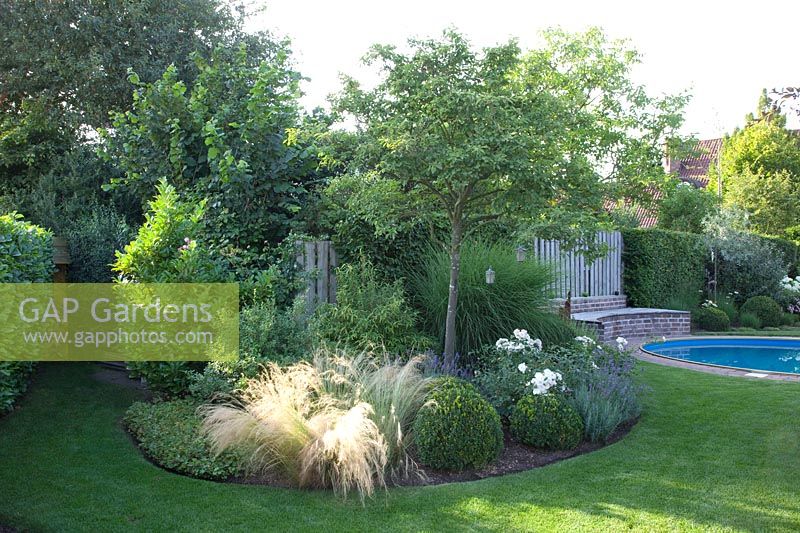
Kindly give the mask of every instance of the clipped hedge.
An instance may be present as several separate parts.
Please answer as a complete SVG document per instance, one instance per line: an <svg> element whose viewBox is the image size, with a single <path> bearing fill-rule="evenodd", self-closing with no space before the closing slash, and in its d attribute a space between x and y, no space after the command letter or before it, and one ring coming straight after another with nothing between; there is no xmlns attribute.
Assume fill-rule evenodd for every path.
<svg viewBox="0 0 800 533"><path fill-rule="evenodd" d="M767 296L757 296L749 299L744 303L740 310L742 314L750 314L754 315L761 321L762 327L776 327L782 325L783 321L783 313L780 307L775 300Z"/></svg>
<svg viewBox="0 0 800 533"><path fill-rule="evenodd" d="M569 450L577 447L583 436L585 427L583 421L575 408L568 404L560 397L554 394L535 395L525 396L519 400L510 418L510 429L513 437L523 443L538 448L554 450Z"/></svg>
<svg viewBox="0 0 800 533"><path fill-rule="evenodd" d="M414 423L414 436L417 453L420 460L424 465L437 469L458 470L483 467L496 459L503 450L503 434L500 418L494 407L486 401L472 385L456 378L448 377L438 381L426 403L420 410Z"/></svg>
<svg viewBox="0 0 800 533"><path fill-rule="evenodd" d="M13 213L0 216L0 283L51 282L55 268L53 259L52 234L47 230L24 221L21 214Z"/></svg>
<svg viewBox="0 0 800 533"><path fill-rule="evenodd" d="M52 234L47 230L24 221L21 215L14 212L0 216L0 283L50 282L55 268L53 259ZM0 415L11 410L16 399L26 390L29 376L33 368L33 363L18 361L0 361Z"/></svg>
<svg viewBox="0 0 800 533"><path fill-rule="evenodd" d="M670 299L682 294L696 294L704 289L705 277L705 268L708 252L702 236L696 234L657 229L636 229L622 229L624 246L623 253L623 283L630 305L636 307L665 307Z"/></svg>
<svg viewBox="0 0 800 533"><path fill-rule="evenodd" d="M706 331L726 331L730 329L731 321L727 313L720 309L716 308L699 308L692 311L692 320L699 329Z"/></svg>

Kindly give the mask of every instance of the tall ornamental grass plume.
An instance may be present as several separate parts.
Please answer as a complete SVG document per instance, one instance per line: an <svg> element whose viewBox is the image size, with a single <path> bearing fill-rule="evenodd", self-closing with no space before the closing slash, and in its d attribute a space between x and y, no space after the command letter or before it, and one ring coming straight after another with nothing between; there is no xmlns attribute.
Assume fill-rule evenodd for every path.
<svg viewBox="0 0 800 533"><path fill-rule="evenodd" d="M362 500L373 495L376 487L385 487L387 477L411 475L417 469L407 452L410 442L410 430L416 413L424 402L429 380L421 375L418 357L405 363L378 363L366 353L352 359L336 353L320 352L315 355L313 364L299 363L283 368L271 363L229 403L203 406L204 429L217 453L233 447L241 450L246 458L248 472L256 475L276 469L299 487L330 488L343 497L355 489Z"/></svg>
<svg viewBox="0 0 800 533"><path fill-rule="evenodd" d="M532 258L519 263L511 246L472 241L463 245L461 253L456 326L458 352L466 354L489 344L517 328L524 328L548 345L569 343L575 335L573 327L548 309L547 289L555 276L550 267ZM425 255L418 269L409 276L409 283L418 304L423 309L427 328L441 341L444 337L449 289L450 257L444 249L431 247ZM486 270L490 267L496 272L494 284L486 284Z"/></svg>

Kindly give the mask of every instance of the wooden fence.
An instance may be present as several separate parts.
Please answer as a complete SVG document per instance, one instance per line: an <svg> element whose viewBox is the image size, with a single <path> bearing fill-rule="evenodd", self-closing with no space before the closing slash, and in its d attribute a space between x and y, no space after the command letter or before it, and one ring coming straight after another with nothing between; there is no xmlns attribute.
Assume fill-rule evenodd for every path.
<svg viewBox="0 0 800 533"><path fill-rule="evenodd" d="M330 241L318 241L314 242L298 242L297 258L298 268L305 272L306 282L305 298L308 310L312 310L321 303L336 303L336 282L335 269L338 265L337 255Z"/></svg>
<svg viewBox="0 0 800 533"><path fill-rule="evenodd" d="M590 262L580 253L580 249L574 250L563 249L562 242L555 240L535 239L532 245L533 255L541 261L551 264L556 271L557 278L550 288L554 297L565 298L569 292L573 297L590 296L602 296L622 294L622 252L623 242L620 232L599 232L596 238L610 248L605 256Z"/></svg>

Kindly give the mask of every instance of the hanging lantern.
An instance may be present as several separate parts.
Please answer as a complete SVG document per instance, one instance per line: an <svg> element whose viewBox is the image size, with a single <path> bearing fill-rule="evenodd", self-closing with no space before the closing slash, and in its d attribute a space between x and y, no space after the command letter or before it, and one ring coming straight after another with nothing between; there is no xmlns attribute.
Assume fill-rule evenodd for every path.
<svg viewBox="0 0 800 533"><path fill-rule="evenodd" d="M494 284L495 280L495 271L489 266L485 273L486 281L487 284Z"/></svg>
<svg viewBox="0 0 800 533"><path fill-rule="evenodd" d="M517 262L524 262L526 258L526 248L521 245L516 248L516 258Z"/></svg>

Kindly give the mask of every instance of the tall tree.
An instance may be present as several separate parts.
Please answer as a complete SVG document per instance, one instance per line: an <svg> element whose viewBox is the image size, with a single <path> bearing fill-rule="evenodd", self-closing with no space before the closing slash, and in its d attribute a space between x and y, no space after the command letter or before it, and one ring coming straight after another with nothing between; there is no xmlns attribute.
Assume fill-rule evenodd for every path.
<svg viewBox="0 0 800 533"><path fill-rule="evenodd" d="M683 98L651 99L627 78L637 55L623 43L609 43L598 29L576 36L557 31L546 33L546 47L523 55L515 41L476 52L462 35L450 29L439 39L409 40L409 53L384 45L374 46L364 61L379 65L384 76L375 89L363 89L353 78L346 78L342 92L335 98L336 109L354 118L363 141L364 158L351 171L374 187L376 202L372 211L379 231L390 232L397 213L411 213L435 221L444 220L449 230L450 281L444 350L447 357L454 356L461 243L485 223L516 220L541 227L556 224L562 236L601 217L604 200L610 195L634 193L662 174L660 142L678 126Z"/></svg>
<svg viewBox="0 0 800 533"><path fill-rule="evenodd" d="M723 205L740 207L749 212L751 227L756 231L777 235L785 235L788 229L800 225L800 141L800 137L785 128L786 120L777 107L769 103L765 104L765 95L762 95L758 113L747 115L747 123L743 129L738 129L724 139L718 168L711 166L709 189L717 191L717 176L721 173Z"/></svg>

